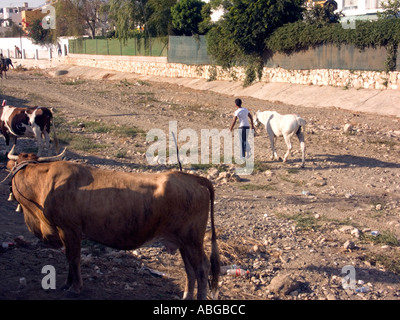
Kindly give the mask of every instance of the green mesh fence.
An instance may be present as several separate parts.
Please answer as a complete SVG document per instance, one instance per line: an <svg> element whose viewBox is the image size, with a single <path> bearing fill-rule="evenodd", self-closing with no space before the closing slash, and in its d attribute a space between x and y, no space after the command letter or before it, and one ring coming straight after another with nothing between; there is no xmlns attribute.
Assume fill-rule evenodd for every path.
<svg viewBox="0 0 400 320"><path fill-rule="evenodd" d="M69 40L69 47L70 53L85 54L110 55L144 56L162 56L166 57L168 53L167 41L161 38L139 39L134 38L126 40L126 43L121 42L117 39L84 39L80 38L80 39Z"/></svg>
<svg viewBox="0 0 400 320"><path fill-rule="evenodd" d="M194 36L190 37L178 36L169 36L168 53L168 62L175 63L192 64L199 65L210 64L211 62L210 58L207 53L207 46L205 36Z"/></svg>
<svg viewBox="0 0 400 320"><path fill-rule="evenodd" d="M69 49L71 53L107 55L148 56L159 56L168 57L168 62L198 65L212 64L212 60L207 53L207 47L205 36L169 36L168 41L164 38L151 38L145 41L144 39L129 39L125 44L116 39L81 39L69 40ZM269 57L265 63L266 66L271 68L279 66L286 69L337 69L360 70L384 70L387 57L387 51L386 47L367 48L360 50L351 45L344 44L338 47L333 45L323 45L318 47L288 55L286 54L276 53ZM396 58L396 70L400 71L400 48L398 48Z"/></svg>

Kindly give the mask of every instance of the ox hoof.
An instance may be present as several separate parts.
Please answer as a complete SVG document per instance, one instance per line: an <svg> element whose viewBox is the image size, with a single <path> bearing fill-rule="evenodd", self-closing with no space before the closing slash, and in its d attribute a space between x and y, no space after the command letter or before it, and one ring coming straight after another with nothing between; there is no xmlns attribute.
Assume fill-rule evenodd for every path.
<svg viewBox="0 0 400 320"><path fill-rule="evenodd" d="M61 288L62 291L66 291L65 296L68 298L77 298L80 294L80 289L75 288L67 283L65 283Z"/></svg>
<svg viewBox="0 0 400 320"><path fill-rule="evenodd" d="M80 296L80 292L72 291L74 290L68 290L65 295L66 298L69 298L74 299L79 297Z"/></svg>

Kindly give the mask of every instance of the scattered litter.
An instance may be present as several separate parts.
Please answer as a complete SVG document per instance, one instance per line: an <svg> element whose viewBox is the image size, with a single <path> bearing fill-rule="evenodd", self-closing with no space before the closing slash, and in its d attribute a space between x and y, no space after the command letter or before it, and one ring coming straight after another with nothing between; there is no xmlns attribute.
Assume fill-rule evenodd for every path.
<svg viewBox="0 0 400 320"><path fill-rule="evenodd" d="M30 246L30 243L23 238L25 237L21 235L19 236L14 239L15 243L15 245L19 247L23 247L26 248Z"/></svg>
<svg viewBox="0 0 400 320"><path fill-rule="evenodd" d="M26 287L26 279L25 277L21 277L19 280L19 288L22 289Z"/></svg>
<svg viewBox="0 0 400 320"><path fill-rule="evenodd" d="M250 272L249 270L245 270L240 267L236 265L233 265L229 266L225 266L221 267L221 269L220 274L222 275L237 276L235 277L243 276L247 276L251 273Z"/></svg>
<svg viewBox="0 0 400 320"><path fill-rule="evenodd" d="M153 269L146 267L145 269L150 272L151 275L162 278L168 278L168 275L167 274Z"/></svg>
<svg viewBox="0 0 400 320"><path fill-rule="evenodd" d="M12 242L3 242L2 244L2 248L6 249L14 246L16 244Z"/></svg>
<svg viewBox="0 0 400 320"><path fill-rule="evenodd" d="M356 287L355 292L358 293L366 293L370 291L370 288L366 286L361 286L363 287L357 288Z"/></svg>

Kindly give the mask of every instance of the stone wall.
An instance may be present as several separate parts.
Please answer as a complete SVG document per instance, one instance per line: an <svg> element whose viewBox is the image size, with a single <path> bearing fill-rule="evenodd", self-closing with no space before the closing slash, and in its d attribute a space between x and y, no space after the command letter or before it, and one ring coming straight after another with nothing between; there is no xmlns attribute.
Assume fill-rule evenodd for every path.
<svg viewBox="0 0 400 320"><path fill-rule="evenodd" d="M167 63L167 57L150 57L116 56L86 55L80 54L70 54L65 60L66 63L76 65L101 68L110 70L166 77L201 78L211 81L215 80L242 81L245 79L245 70L239 67L228 70L224 70L218 66L204 65L188 65L176 63ZM357 88L387 90L400 90L400 71L394 71L389 73L376 71L358 71L335 69L290 70L279 68L269 68L265 67L263 73L262 82L288 83L308 85L329 86L348 88L352 87Z"/></svg>

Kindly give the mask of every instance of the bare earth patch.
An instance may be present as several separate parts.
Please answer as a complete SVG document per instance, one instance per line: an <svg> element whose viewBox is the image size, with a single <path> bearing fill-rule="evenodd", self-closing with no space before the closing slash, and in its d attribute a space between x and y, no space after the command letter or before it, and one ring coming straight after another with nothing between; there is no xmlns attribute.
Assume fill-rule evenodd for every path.
<svg viewBox="0 0 400 320"><path fill-rule="evenodd" d="M255 137L255 169L253 174L237 178L232 173L236 165L206 166L186 165L184 169L212 178L216 190L216 221L222 264L227 265L235 264L250 272L248 277L221 276L219 299L267 300L272 299L303 300L338 299L358 300L367 299L381 300L398 299L400 295L400 252L398 240L400 236L400 133L399 118L359 113L330 108L306 108L243 97L244 105L251 111L275 110L281 113L299 113L306 121L306 168L299 168L300 160L299 142L293 139L293 152L287 163L271 161L268 136L260 126ZM200 134L201 129L228 129L235 109L232 96L206 91L198 91L171 84L130 79L124 81L73 79L51 76L43 71L9 72L9 79L1 82L1 98L15 106L41 105L55 108L56 130L62 144L68 147L67 159L112 170L133 171L175 170L176 166L149 166L144 155L149 146L144 137L151 128L159 128L168 133L169 121L178 121L178 130L190 127ZM84 285L80 299L145 299L181 299L184 287L184 268L179 254L169 255L158 243L132 251L117 251L86 240L82 252L82 273ZM7 202L9 190L8 182L0 185L0 242L11 243L10 248L0 248L0 299L68 299L61 290L42 289L42 266L53 265L57 273L57 285L61 286L67 275L66 259L62 251L46 248L26 229L22 213L15 213L16 202ZM354 266L356 273L356 289L344 289L342 285L342 269L346 266ZM35 151L35 140L19 139L18 151ZM0 179L6 178L6 158L2 156ZM284 140L277 140L278 155L285 153ZM353 129L344 134L343 127L350 123ZM5 141L0 139L0 154L5 150ZM25 278L26 285L20 283L20 278ZM23 235L23 241L14 240ZM208 249L210 240L204 241Z"/></svg>

